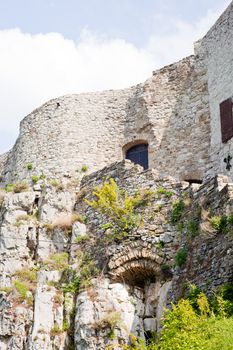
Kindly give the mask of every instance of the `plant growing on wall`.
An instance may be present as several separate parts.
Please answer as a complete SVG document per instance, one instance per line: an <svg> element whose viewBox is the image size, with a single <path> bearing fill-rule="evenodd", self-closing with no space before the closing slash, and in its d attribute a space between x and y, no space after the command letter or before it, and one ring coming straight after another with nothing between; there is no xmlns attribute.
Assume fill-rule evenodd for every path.
<svg viewBox="0 0 233 350"><path fill-rule="evenodd" d="M136 194L130 195L125 191L119 188L114 180L112 178L107 181L105 181L103 185L94 189L93 194L96 198L91 201L86 201L90 206L99 212L109 218L110 223L108 222L110 228L112 223L116 228L122 232L130 232L133 228L138 227L142 220L141 215L137 212L137 208L141 205L144 205L149 198L151 194L137 192Z"/></svg>

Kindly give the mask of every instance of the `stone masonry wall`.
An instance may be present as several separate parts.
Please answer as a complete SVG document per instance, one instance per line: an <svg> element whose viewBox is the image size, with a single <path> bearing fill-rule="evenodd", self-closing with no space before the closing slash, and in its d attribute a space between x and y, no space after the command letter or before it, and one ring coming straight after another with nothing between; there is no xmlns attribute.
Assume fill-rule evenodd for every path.
<svg viewBox="0 0 233 350"><path fill-rule="evenodd" d="M204 177L209 159L208 151L210 138L208 100L206 76L206 72L201 60L195 57L190 57L179 62L154 72L152 77L144 83L129 89L86 94L64 96L48 102L34 111L21 122L20 134L13 149L9 152L7 162L3 172L4 182L13 183L20 181L25 178L30 179L32 175L39 175L44 174L49 177L57 177L75 175L75 171L80 171L83 165L87 165L90 173L116 161L123 160L126 148L135 143L145 141L149 143L149 167L155 169L158 174L165 176L170 174L179 179L200 179ZM33 167L32 171L28 171L27 166L30 162Z"/></svg>
<svg viewBox="0 0 233 350"><path fill-rule="evenodd" d="M220 103L231 97L233 98L233 72L232 67L233 47L232 43L233 39L233 2L232 2L216 23L209 31L203 39L196 44L196 55L198 55L202 58L207 69L208 85L209 99L211 119L211 161L209 165L209 173L212 175L220 173L223 174L227 174L233 181L233 168L230 172L226 168L226 163L224 163L224 159L228 154L233 155L233 138L223 145L221 138L220 111Z"/></svg>
<svg viewBox="0 0 233 350"><path fill-rule="evenodd" d="M67 349L73 344L76 350L101 350L110 345L116 349L129 342L130 334L143 338L160 329L163 310L169 303L181 296L188 281L195 283L201 288L211 290L222 284L232 281L232 232L216 232L210 225L210 218L214 215L232 215L233 188L223 176L211 180L198 189L186 182L177 182L170 178L160 178L154 169L145 171L140 167L127 160L112 165L83 178L80 188L78 181L68 183L52 184L46 179L40 180L30 191L19 193L1 192L0 223L0 347L5 350L36 350ZM86 201L93 199L93 190L96 185L101 186L107 178L113 178L121 189L132 195L139 191L142 195L147 193L148 199L136 209L142 220L124 236L114 236L114 230L109 223L110 219L92 208ZM97 272L90 276L80 290L68 289L70 279L66 280L71 272L83 279L87 277L88 265L97 268ZM184 200L185 206L177 222L172 222L171 217L176 200ZM178 251L185 245L188 249L187 261L181 266L177 266L175 257ZM199 235L191 236L187 229L189 221L199 218ZM197 204L201 205L201 216L196 216ZM26 285L26 295L17 283ZM88 259L82 267L82 262L85 255ZM67 261L64 265L64 252Z"/></svg>

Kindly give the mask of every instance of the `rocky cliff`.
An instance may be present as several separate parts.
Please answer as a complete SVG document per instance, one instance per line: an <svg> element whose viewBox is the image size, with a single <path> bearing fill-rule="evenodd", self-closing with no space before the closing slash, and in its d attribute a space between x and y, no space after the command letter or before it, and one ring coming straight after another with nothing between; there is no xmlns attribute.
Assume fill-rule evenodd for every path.
<svg viewBox="0 0 233 350"><path fill-rule="evenodd" d="M233 186L223 177L215 177L203 185L191 185L186 182L178 183L171 178L160 179L153 170L144 171L140 166L134 165L129 161L123 161L85 177L81 172L74 178L63 181L48 178L38 179L33 187L11 188L1 192L0 233L0 264L1 268L0 289L0 348L4 350L95 349L119 349L125 344L129 344L132 334L145 340L161 328L161 319L164 308L184 295L187 289L187 283L194 283L205 291L215 290L219 285L232 281L233 271L232 224Z"/></svg>

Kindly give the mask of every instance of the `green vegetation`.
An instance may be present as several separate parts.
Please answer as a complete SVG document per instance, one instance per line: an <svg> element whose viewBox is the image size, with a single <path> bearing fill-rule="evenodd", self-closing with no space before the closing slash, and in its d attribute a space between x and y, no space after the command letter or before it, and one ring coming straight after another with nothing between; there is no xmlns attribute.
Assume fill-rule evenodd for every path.
<svg viewBox="0 0 233 350"><path fill-rule="evenodd" d="M82 256L82 260L80 266L80 289L85 289L91 286L91 279L99 275L99 270L96 266L90 254L85 252Z"/></svg>
<svg viewBox="0 0 233 350"><path fill-rule="evenodd" d="M160 188L159 186L156 192L157 194L166 196L167 198L171 198L173 194L173 192L171 191L167 191L164 187L160 186Z"/></svg>
<svg viewBox="0 0 233 350"><path fill-rule="evenodd" d="M177 266L182 267L185 263L187 258L188 252L186 247L182 247L184 248L180 248L177 252L175 256L175 262Z"/></svg>
<svg viewBox="0 0 233 350"><path fill-rule="evenodd" d="M122 322L121 316L119 312L114 311L110 311L110 312L100 320L96 322L95 327L96 330L105 329L109 329L108 336L109 339L114 339L115 335L115 328L121 326Z"/></svg>
<svg viewBox="0 0 233 350"><path fill-rule="evenodd" d="M40 179L40 177L35 175L34 174L31 178L33 184L36 184Z"/></svg>
<svg viewBox="0 0 233 350"><path fill-rule="evenodd" d="M43 264L45 268L51 270L55 270L62 271L68 268L68 253L64 252L60 253L56 253L51 255L48 260L45 261L44 264Z"/></svg>
<svg viewBox="0 0 233 350"><path fill-rule="evenodd" d="M227 233L228 231L228 226L229 220L228 222L228 217L224 216L212 216L209 220L212 227L219 233ZM230 223L231 221L231 216L230 218Z"/></svg>
<svg viewBox="0 0 233 350"><path fill-rule="evenodd" d="M196 237L199 233L199 221L192 219L189 222L188 220L187 227L187 234L191 236L192 237Z"/></svg>
<svg viewBox="0 0 233 350"><path fill-rule="evenodd" d="M37 269L33 268L22 268L14 273L14 276L18 277L20 280L31 283L35 283L37 280Z"/></svg>
<svg viewBox="0 0 233 350"><path fill-rule="evenodd" d="M89 239L88 235L82 235L84 236L80 236L76 237L75 242L75 243L80 244L81 244L89 240Z"/></svg>
<svg viewBox="0 0 233 350"><path fill-rule="evenodd" d="M64 190L64 186L60 180L56 179L52 179L50 180L49 181L49 182L52 187L56 188L57 191L62 191Z"/></svg>
<svg viewBox="0 0 233 350"><path fill-rule="evenodd" d="M85 173L86 172L88 171L88 166L87 165L83 165L81 169L81 171Z"/></svg>
<svg viewBox="0 0 233 350"><path fill-rule="evenodd" d="M33 299L33 294L35 291L37 279L37 270L34 268L26 268L26 267L19 270L14 273L14 277L17 277L13 282L16 291L18 292L19 296L19 302L21 302L26 301L28 305L32 305Z"/></svg>
<svg viewBox="0 0 233 350"><path fill-rule="evenodd" d="M64 275L63 279L65 279L65 283L64 281L62 284L61 290L65 293L74 293L74 294L78 293L80 286L80 278L72 268L69 268L63 272Z"/></svg>
<svg viewBox="0 0 233 350"><path fill-rule="evenodd" d="M28 163L26 166L27 170L32 170L33 168L33 164L32 163Z"/></svg>
<svg viewBox="0 0 233 350"><path fill-rule="evenodd" d="M131 337L131 345L123 345L121 349L130 350L228 350L232 349L233 341L233 319L232 315L233 307L233 285L228 285L220 288L220 291L215 295L214 300L208 300L204 293L200 291L194 286L192 286L192 296L187 299L181 299L177 305L172 305L172 309L165 312L163 322L163 328L159 337L150 341L147 345L141 340L137 340L135 337ZM212 305L215 303L214 308Z"/></svg>
<svg viewBox="0 0 233 350"><path fill-rule="evenodd" d="M14 282L13 282L16 289L22 299L22 300L26 300L27 298L27 297L29 290L28 284L22 281L18 280L14 280Z"/></svg>
<svg viewBox="0 0 233 350"><path fill-rule="evenodd" d="M113 227L113 224L109 222L104 224L100 227L104 230L107 230Z"/></svg>
<svg viewBox="0 0 233 350"><path fill-rule="evenodd" d="M23 192L28 190L28 185L26 183L22 182L22 183L11 184L7 184L5 187L5 191L7 192L11 192L18 193Z"/></svg>
<svg viewBox="0 0 233 350"><path fill-rule="evenodd" d="M127 192L119 188L114 180L112 178L107 181L105 181L103 185L95 188L93 194L97 199L90 201L86 201L90 206L108 218L108 223L106 224L109 229L112 224L115 230L115 235L111 238L116 239L120 239L124 237L134 228L138 227L142 221L141 215L136 211L140 206L145 205L151 197L151 191L147 190L140 193L138 192L135 194L130 196Z"/></svg>
<svg viewBox="0 0 233 350"><path fill-rule="evenodd" d="M0 292L5 292L8 296L13 290L13 288L11 287L4 286L0 288Z"/></svg>
<svg viewBox="0 0 233 350"><path fill-rule="evenodd" d="M183 212L185 208L185 204L183 200L180 199L175 201L172 204L173 209L172 207L171 217L171 221L173 224L176 223L181 219Z"/></svg>
<svg viewBox="0 0 233 350"><path fill-rule="evenodd" d="M63 329L61 328L56 324L51 328L50 333L50 335L53 337L57 335L61 335L59 334L63 333Z"/></svg>

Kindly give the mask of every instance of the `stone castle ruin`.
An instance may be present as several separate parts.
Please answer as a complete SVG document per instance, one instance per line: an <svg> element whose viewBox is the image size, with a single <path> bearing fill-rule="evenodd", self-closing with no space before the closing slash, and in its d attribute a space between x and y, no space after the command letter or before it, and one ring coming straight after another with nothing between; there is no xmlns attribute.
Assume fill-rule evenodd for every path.
<svg viewBox="0 0 233 350"><path fill-rule="evenodd" d="M129 344L132 334L143 339L148 339L161 328L161 320L164 309L182 296L187 282L195 284L207 293L222 284L232 282L233 271L231 222L225 225L224 234L211 224L213 217L226 218L232 215L233 205L233 69L233 1L204 38L195 43L194 55L158 70L144 83L127 89L63 96L45 103L22 120L18 139L10 151L0 157L1 192L0 197L0 350L121 349L123 344ZM117 220L108 210L102 211L92 202L97 200L93 193L107 184L115 186L122 201L128 196L137 197L138 204L127 218L131 224ZM176 257L181 251L186 258L180 264Z"/></svg>

